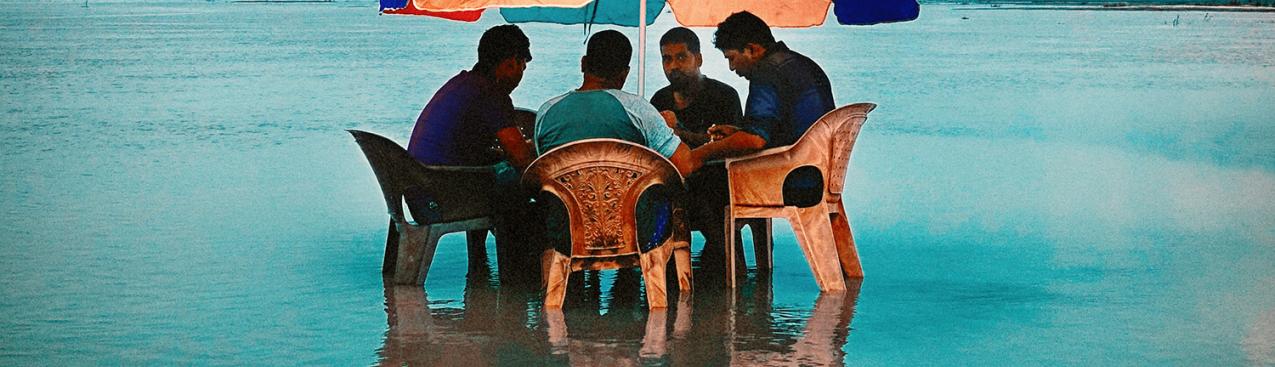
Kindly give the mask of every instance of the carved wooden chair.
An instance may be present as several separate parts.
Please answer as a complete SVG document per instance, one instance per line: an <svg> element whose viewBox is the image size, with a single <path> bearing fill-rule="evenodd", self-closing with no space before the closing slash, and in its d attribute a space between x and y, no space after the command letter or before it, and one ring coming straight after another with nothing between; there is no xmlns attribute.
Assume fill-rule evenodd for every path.
<svg viewBox="0 0 1275 367"><path fill-rule="evenodd" d="M490 166L466 167L432 166L423 165L410 156L404 148L389 139L372 133L356 130L347 130L352 134L367 158L383 192L390 218L382 273L387 279L392 278L394 284L422 286L430 268L438 241L445 233L467 232L467 241L471 255L484 250L487 233L493 226L488 196L495 181L495 169ZM408 221L403 210L404 198L414 221Z"/></svg>
<svg viewBox="0 0 1275 367"><path fill-rule="evenodd" d="M844 277L863 278L863 273L841 196L846 170L854 143L867 116L877 105L870 103L859 103L838 108L824 115L793 145L768 149L749 155L726 160L731 203L726 208L725 228L734 229L739 218L786 218L791 224L801 248L821 290L845 290ZM811 174L813 170L822 181L822 197L807 203L784 194L785 182L799 174ZM728 230L725 252L729 286L735 287L734 231ZM772 265L767 255L767 266ZM763 267L759 257L758 268Z"/></svg>
<svg viewBox="0 0 1275 367"><path fill-rule="evenodd" d="M555 309L562 306L570 273L582 270L598 270L640 266L642 270L649 309L667 307L665 272L670 256L676 259L679 288L682 293L690 292L691 282L689 233L681 218L683 211L678 200L672 200L670 234L663 242L644 252L638 247L636 209L639 197L654 186L661 185L675 197L684 191L683 180L669 161L650 149L621 140L611 139L588 139L567 144L551 150L532 163L523 176L523 182L557 198L565 205L569 223L570 241L569 253L562 253L557 249L546 249L542 258L546 290L545 308Z"/></svg>

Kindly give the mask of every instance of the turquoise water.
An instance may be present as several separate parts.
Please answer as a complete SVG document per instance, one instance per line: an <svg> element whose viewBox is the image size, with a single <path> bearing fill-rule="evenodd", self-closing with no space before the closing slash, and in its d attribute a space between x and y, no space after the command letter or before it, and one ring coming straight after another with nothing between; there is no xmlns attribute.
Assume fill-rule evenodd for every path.
<svg viewBox="0 0 1275 367"><path fill-rule="evenodd" d="M774 278L751 277L734 303L712 287L699 288L693 303L649 314L628 273L603 272L559 315L541 310L538 294L498 285L499 269L467 266L463 236L445 237L426 286L428 292L382 286L380 271L386 219L376 182L345 128L371 129L404 143L422 104L449 76L472 65L475 41L496 18L468 24L421 18L377 16L374 4L93 3L87 8L51 3L0 4L0 223L0 365L182 365L557 364L660 364L1041 365L1275 365L1275 114L1275 14L1002 10L929 4L916 22L877 26L778 30L777 37L821 63L830 75L839 104L870 100L880 105L864 128L848 173L846 201L867 276L856 292L821 297L786 224L778 223ZM535 57L513 101L528 108L578 85L583 28L526 24ZM745 91L716 51L706 50L705 73ZM647 58L649 91L664 84L655 56ZM652 29L649 51L673 19L665 14Z"/></svg>

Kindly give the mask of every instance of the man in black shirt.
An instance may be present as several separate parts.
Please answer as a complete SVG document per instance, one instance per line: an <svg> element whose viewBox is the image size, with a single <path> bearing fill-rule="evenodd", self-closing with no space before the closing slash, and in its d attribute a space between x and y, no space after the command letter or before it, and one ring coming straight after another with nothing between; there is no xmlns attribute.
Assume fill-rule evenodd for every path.
<svg viewBox="0 0 1275 367"><path fill-rule="evenodd" d="M709 141L708 128L713 125L735 125L742 117L740 100L737 92L730 86L702 75L700 71L703 62L699 39L693 31L683 27L678 27L670 30L663 35L660 41L660 47L664 73L671 84L659 90L652 96L651 103L665 115L673 114L676 118L676 123L670 126L687 146L693 148L701 146Z"/></svg>

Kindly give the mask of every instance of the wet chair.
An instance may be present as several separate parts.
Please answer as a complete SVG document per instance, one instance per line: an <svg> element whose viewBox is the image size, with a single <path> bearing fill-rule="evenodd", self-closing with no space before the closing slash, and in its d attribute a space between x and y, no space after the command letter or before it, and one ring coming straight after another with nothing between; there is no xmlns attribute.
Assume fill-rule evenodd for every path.
<svg viewBox="0 0 1275 367"><path fill-rule="evenodd" d="M644 251L640 249L637 233L636 209L639 197L648 190L660 184L672 198L680 196L684 190L684 181L669 161L650 149L624 141L613 139L588 139L567 144L550 151L533 162L525 172L523 183L560 200L566 209L570 239L569 252L563 254L562 249L546 249L542 257L543 274L546 286L545 307L555 309L562 306L570 273L575 271L612 269L641 266L649 309L667 308L666 267L670 257L676 258L679 289L685 294L690 292L691 282L689 232L681 219L683 211L678 200L671 200L669 234L664 241Z"/></svg>
<svg viewBox="0 0 1275 367"><path fill-rule="evenodd" d="M792 145L768 149L749 155L726 160L731 203L726 208L725 225L728 230L725 248L729 286L735 287L735 231L736 225L742 218L786 218L791 224L799 245L821 290L845 290L844 277L863 278L863 273L841 196L846 171L851 152L861 127L876 104L860 103L841 107L827 113L817 121ZM805 198L785 194L785 182L800 175L821 178L821 195ZM759 256L758 268L774 266L769 255L764 262Z"/></svg>
<svg viewBox="0 0 1275 367"><path fill-rule="evenodd" d="M383 192L390 218L382 272L383 276L397 284L422 286L427 275L439 240L445 234L466 231L470 254L485 250L486 232L494 227L487 196L494 182L495 170L490 166L460 167L423 165L410 156L405 149L387 138L372 133L356 130L349 130L367 158ZM409 222L405 217L403 205L405 198L414 222Z"/></svg>

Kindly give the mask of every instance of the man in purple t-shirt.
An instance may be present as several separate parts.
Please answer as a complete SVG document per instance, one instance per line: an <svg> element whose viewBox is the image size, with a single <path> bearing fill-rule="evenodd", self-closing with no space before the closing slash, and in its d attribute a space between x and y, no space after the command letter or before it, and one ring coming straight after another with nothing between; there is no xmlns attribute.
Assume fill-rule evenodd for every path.
<svg viewBox="0 0 1275 367"><path fill-rule="evenodd" d="M499 265L503 280L514 278L530 281L539 279L537 275L529 274L540 269L531 263L538 259L537 254L529 248L538 241L541 226L529 225L534 214L527 195L518 189L518 173L524 170L534 158L529 145L515 123L515 111L510 95L520 82L527 64L531 59L528 39L516 25L502 25L488 29L481 37L478 47L478 61L470 71L462 71L447 82L436 92L417 118L408 146L408 152L413 158L427 165L458 166L477 166L496 165L497 176L493 192L479 194L492 197ZM493 143L498 143L503 148L504 156L492 149Z"/></svg>
<svg viewBox="0 0 1275 367"><path fill-rule="evenodd" d="M432 165L468 166L491 165L506 159L521 172L533 158L529 146L514 122L514 108L509 94L519 85L527 64L532 58L529 51L529 40L516 25L501 25L487 30L479 41L477 62L471 71L462 71L442 86L423 109L416 122L408 147L409 154L422 163ZM493 142L498 142L507 156L502 158L490 148Z"/></svg>

